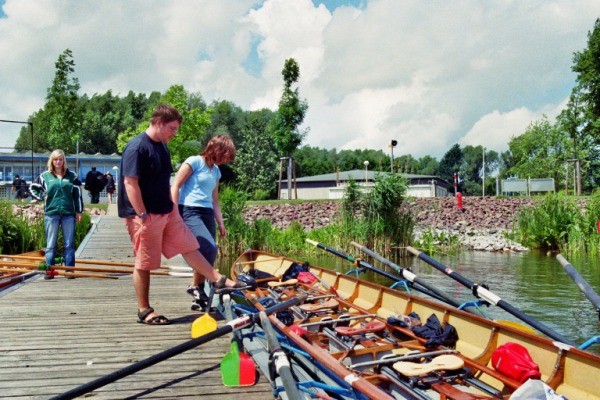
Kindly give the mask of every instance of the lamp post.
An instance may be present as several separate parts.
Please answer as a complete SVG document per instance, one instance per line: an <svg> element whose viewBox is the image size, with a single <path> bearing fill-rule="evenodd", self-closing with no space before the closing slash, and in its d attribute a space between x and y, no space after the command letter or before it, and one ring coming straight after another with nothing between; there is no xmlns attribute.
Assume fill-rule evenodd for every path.
<svg viewBox="0 0 600 400"><path fill-rule="evenodd" d="M365 186L367 185L368 181L368 171L369 161L367 160L365 160L363 164L364 164L365 168Z"/></svg>
<svg viewBox="0 0 600 400"><path fill-rule="evenodd" d="M391 143L389 147L391 148L391 173L395 172L394 171L394 161L393 152L394 146L395 148L397 144L397 140L391 140Z"/></svg>
<svg viewBox="0 0 600 400"><path fill-rule="evenodd" d="M115 165L111 168L114 170L114 175L115 185L117 189L116 190L116 194L117 198L119 196L118 189L118 183L119 175L118 173L119 167Z"/></svg>

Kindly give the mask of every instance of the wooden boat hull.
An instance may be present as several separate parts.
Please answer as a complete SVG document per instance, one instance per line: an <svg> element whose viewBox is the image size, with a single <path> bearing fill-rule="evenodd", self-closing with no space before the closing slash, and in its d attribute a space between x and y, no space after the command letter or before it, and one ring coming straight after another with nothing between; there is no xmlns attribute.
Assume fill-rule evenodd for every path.
<svg viewBox="0 0 600 400"><path fill-rule="evenodd" d="M467 398L506 398L522 384L518 381L497 371L492 364L492 355L497 348L507 343L515 343L525 348L541 372L541 380L557 392L569 399L600 400L600 356L526 332L516 327L498 323L435 301L397 291L377 284L311 265L309 271L318 278L316 284L298 284L291 288L258 288L255 292L246 292L246 297L253 301L264 296L280 297L293 296L295 291L308 291L312 296L334 294L339 307L330 313L316 313L303 320L296 314L294 323L305 327L308 332L302 336L274 316L270 316L273 323L295 346L309 353L316 363L338 376L345 382L352 381L354 390L369 398L421 398L443 398L456 389L455 395ZM409 328L391 326L386 319L415 312L424 320L434 314L444 326L448 323L456 329L459 338L453 350L464 362L464 367L474 373L471 378L449 379L440 388L434 385L412 392L409 384L420 385L417 381L398 376L395 370L389 366L383 368L379 365L360 367L366 361L375 361L404 354L411 350L426 352L433 350L451 350L445 347L425 348L426 339L417 337ZM320 331L328 318L336 321L342 313L351 317L350 326L361 327L361 322L380 321L387 325L384 335L373 336L376 345L371 348L363 346L342 350L336 348L335 330L327 329L327 336ZM231 267L231 275L235 280L239 274L255 270L266 272L279 280L295 260L277 255L250 250L241 255ZM261 304L254 304L260 310ZM374 396L373 387L378 391ZM428 378L432 383L436 379Z"/></svg>

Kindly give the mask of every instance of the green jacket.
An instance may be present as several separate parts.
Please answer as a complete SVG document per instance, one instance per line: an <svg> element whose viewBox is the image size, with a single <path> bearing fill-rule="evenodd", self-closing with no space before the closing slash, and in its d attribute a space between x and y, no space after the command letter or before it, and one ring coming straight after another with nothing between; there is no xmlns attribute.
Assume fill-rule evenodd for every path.
<svg viewBox="0 0 600 400"><path fill-rule="evenodd" d="M74 215L83 211L83 201L82 196L81 183L76 173L67 169L64 177L60 179L48 170L40 175L37 182L31 185L31 191L34 198L38 200L45 200L45 214L52 215Z"/></svg>

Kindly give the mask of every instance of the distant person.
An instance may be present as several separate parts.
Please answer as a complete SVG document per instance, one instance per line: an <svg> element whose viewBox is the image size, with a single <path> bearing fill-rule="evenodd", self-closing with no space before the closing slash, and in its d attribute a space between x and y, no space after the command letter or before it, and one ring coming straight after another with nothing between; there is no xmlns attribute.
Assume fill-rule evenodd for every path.
<svg viewBox="0 0 600 400"><path fill-rule="evenodd" d="M112 204L113 193L115 192L116 187L114 178L110 172L106 172L106 190L109 204Z"/></svg>
<svg viewBox="0 0 600 400"><path fill-rule="evenodd" d="M84 189L89 191L90 199L90 204L99 204L100 193L104 188L106 184L105 177L101 172L97 171L95 166L93 166L86 176Z"/></svg>
<svg viewBox="0 0 600 400"><path fill-rule="evenodd" d="M225 164L234 160L236 152L235 146L230 138L225 135L217 135L210 140L202 153L186 159L180 168L171 187L171 193L174 203L178 205L179 211L184 221L198 241L200 246L199 250L209 263L214 266L218 251L216 241L216 231L215 220L221 237L226 237L226 229L224 225L218 194L218 186L221 175L219 165ZM191 306L192 310L206 309L208 299L204 288L205 277L195 272L191 284L187 291L194 299Z"/></svg>
<svg viewBox="0 0 600 400"><path fill-rule="evenodd" d="M23 201L27 196L26 190L27 188L27 184L25 180L20 178L21 177L17 174L14 179L12 185L11 189L11 193L13 194L15 199Z"/></svg>
<svg viewBox="0 0 600 400"><path fill-rule="evenodd" d="M36 183L31 185L32 194L35 199L45 201L44 214L44 221L46 240L45 256L47 265L53 265L55 260L59 229L62 228L64 251L65 266L75 266L75 229L76 223L81 222L83 206L81 183L76 173L68 169L64 152L58 148L52 152L47 163L48 169L40 175ZM72 279L73 276L66 276Z"/></svg>
<svg viewBox="0 0 600 400"><path fill-rule="evenodd" d="M169 319L156 313L150 305L149 297L150 281L150 271L160 268L161 254L170 259L180 253L188 264L197 272L216 284L215 287L240 287L244 284L233 282L222 275L211 266L198 250L199 246L198 242L192 233L186 226L171 198L170 187L170 176L173 171L167 143L176 135L183 118L176 108L165 105L158 105L154 111L148 128L128 142L122 154L119 183L119 195L117 199L119 217L124 219L134 247L135 263L133 279L138 305L138 322L151 325L163 325L171 323Z"/></svg>

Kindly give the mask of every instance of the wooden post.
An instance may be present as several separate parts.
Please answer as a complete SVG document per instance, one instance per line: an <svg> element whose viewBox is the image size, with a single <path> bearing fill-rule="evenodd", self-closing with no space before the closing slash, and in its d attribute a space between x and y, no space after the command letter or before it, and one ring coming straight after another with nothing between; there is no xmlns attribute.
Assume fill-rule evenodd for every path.
<svg viewBox="0 0 600 400"><path fill-rule="evenodd" d="M293 175L294 193L294 198L297 199L298 199L297 190L296 171L295 166L295 161L296 160L292 159L292 167Z"/></svg>
<svg viewBox="0 0 600 400"><path fill-rule="evenodd" d="M282 174L283 162L284 158L280 158L279 175L278 188L278 192L277 196L278 200L281 200L281 192L282 178Z"/></svg>

